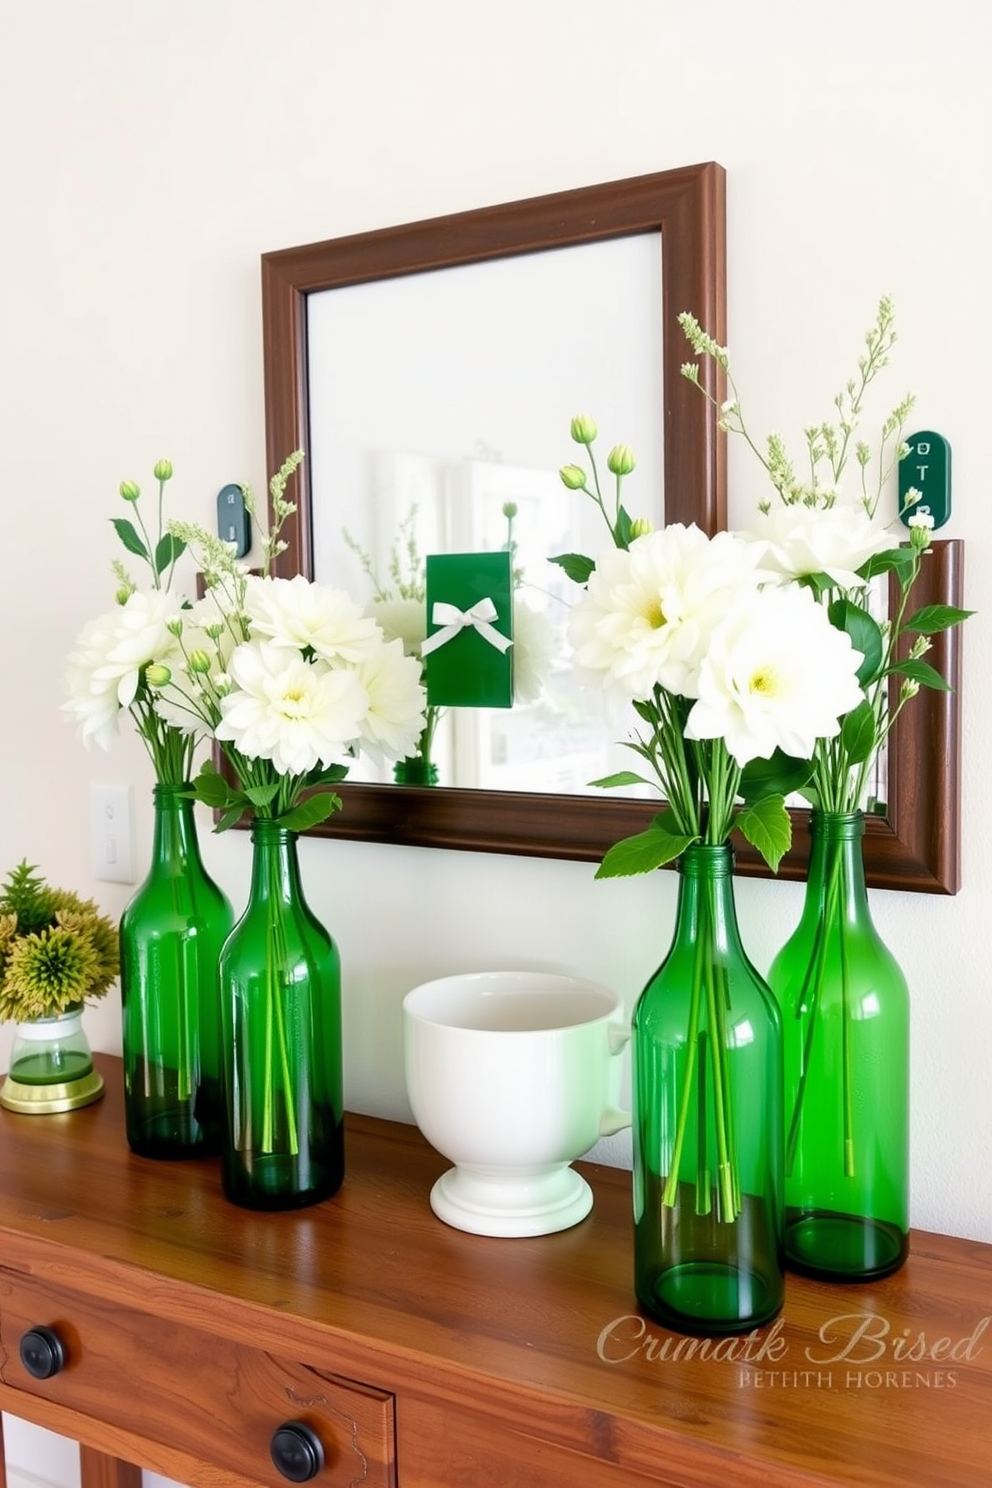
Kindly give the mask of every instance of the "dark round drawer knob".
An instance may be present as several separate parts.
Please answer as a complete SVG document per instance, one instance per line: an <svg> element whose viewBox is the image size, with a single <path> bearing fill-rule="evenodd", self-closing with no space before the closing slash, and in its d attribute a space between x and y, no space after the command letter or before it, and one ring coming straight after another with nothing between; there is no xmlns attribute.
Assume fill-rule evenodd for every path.
<svg viewBox="0 0 992 1488"><path fill-rule="evenodd" d="M64 1345L56 1332L50 1327L39 1325L27 1331L20 1340L19 1353L22 1364L30 1375L39 1380L51 1378L62 1369L66 1361Z"/></svg>
<svg viewBox="0 0 992 1488"><path fill-rule="evenodd" d="M291 1482L304 1483L314 1478L324 1465L324 1452L320 1439L312 1428L302 1422L290 1421L277 1428L271 1440L270 1451L273 1462L280 1473Z"/></svg>

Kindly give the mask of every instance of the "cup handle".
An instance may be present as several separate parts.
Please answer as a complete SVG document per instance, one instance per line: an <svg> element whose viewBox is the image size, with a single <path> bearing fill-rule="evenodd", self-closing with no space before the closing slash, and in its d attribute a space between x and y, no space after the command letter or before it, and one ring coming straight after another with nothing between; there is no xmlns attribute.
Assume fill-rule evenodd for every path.
<svg viewBox="0 0 992 1488"><path fill-rule="evenodd" d="M629 1042L631 1037L630 1027L626 1024L615 1023L608 1026L608 1042L610 1055L615 1055L621 1053Z"/></svg>
<svg viewBox="0 0 992 1488"><path fill-rule="evenodd" d="M629 1127L632 1119L631 1112L621 1110L617 1108L607 1108L601 1117L599 1127L599 1132L601 1137L613 1135Z"/></svg>

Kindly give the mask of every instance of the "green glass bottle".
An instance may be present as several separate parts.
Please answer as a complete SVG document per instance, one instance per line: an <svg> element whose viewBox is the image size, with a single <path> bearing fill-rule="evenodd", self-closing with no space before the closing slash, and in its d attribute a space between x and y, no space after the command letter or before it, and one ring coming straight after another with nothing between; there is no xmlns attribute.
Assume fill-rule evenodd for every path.
<svg viewBox="0 0 992 1488"><path fill-rule="evenodd" d="M438 766L428 759L415 755L394 762L394 782L401 785L436 786L439 782Z"/></svg>
<svg viewBox="0 0 992 1488"><path fill-rule="evenodd" d="M799 926L771 964L768 979L782 1009L785 1058L786 1132L786 1255L789 1268L824 1279L865 1280L886 1276L900 1267L908 1255L909 1001L905 976L873 926L865 882L862 855L863 815L813 811L810 822L811 854L805 899Z"/></svg>
<svg viewBox="0 0 992 1488"><path fill-rule="evenodd" d="M223 948L220 965L225 1125L221 1176L226 1197L236 1204L255 1209L289 1209L319 1202L336 1192L344 1177L342 1042L339 956L334 942L309 909L300 882L296 834L272 822L257 818L252 827L253 858L249 903Z"/></svg>
<svg viewBox="0 0 992 1488"><path fill-rule="evenodd" d="M226 896L206 872L201 859L192 802L183 795L190 787L158 784L154 790L154 832L150 872L124 910L119 929L122 1005L122 1036L127 1141L135 1153L150 1158L173 1159L217 1154L220 1148L219 1017L217 967L220 951L233 923L233 910Z"/></svg>
<svg viewBox="0 0 992 1488"><path fill-rule="evenodd" d="M740 940L733 889L733 858L730 846L692 846L682 855L675 934L669 954L638 1000L632 1022L635 1291L642 1308L665 1326L685 1333L712 1336L748 1331L773 1319L782 1306L784 1292L782 1078L781 1020L773 996L747 957Z"/></svg>

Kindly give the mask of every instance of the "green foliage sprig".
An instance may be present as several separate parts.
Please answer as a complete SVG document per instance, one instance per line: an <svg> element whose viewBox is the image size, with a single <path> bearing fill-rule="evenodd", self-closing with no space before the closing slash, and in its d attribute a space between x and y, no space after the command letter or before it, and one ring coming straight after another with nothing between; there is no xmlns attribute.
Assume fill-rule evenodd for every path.
<svg viewBox="0 0 992 1488"><path fill-rule="evenodd" d="M25 859L7 877L0 893L0 1019L21 1022L58 1015L73 1006L103 997L119 973L117 926L100 912L96 903L49 885Z"/></svg>
<svg viewBox="0 0 992 1488"><path fill-rule="evenodd" d="M867 332L856 369L833 399L834 415L803 429L805 474L799 475L782 436L771 432L762 444L750 431L727 352L687 311L677 317L696 358L711 360L725 377L730 395L721 405L700 381L698 362L686 362L680 370L720 412L720 429L741 438L758 460L778 501L763 495L758 511L773 522L785 512L794 535L802 535L806 553L821 556L822 562L797 563L793 577L815 593L835 627L846 632L863 658L858 677L862 690L862 703L843 718L840 734L817 742L811 777L800 789L811 804L829 812L851 812L864 806L871 772L902 709L924 688L949 692L949 682L925 658L934 636L960 624L975 612L944 604L913 607L911 598L931 541L932 518L923 511L910 517L908 542L893 534L857 552L857 536L878 514L883 493L899 461L910 452L902 433L916 399L907 393L882 420L875 449L857 434L868 390L889 362L897 336L893 301L883 295ZM891 573L898 592L891 614L880 620L872 613L871 581ZM856 470L857 500L844 501L842 487L852 456ZM855 569L846 583L828 570L831 558Z"/></svg>

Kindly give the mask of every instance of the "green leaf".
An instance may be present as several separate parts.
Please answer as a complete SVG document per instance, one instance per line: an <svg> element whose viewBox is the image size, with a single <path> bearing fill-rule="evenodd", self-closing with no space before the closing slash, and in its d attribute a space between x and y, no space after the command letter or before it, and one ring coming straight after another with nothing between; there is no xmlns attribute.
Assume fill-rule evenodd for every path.
<svg viewBox="0 0 992 1488"><path fill-rule="evenodd" d="M149 560L148 550L133 524L127 518L112 518L111 522L124 546L129 552L144 559Z"/></svg>
<svg viewBox="0 0 992 1488"><path fill-rule="evenodd" d="M176 562L186 549L186 543L173 535L168 534L159 541L155 551L155 570L157 574L161 574L171 565Z"/></svg>
<svg viewBox="0 0 992 1488"><path fill-rule="evenodd" d="M213 828L215 834L225 831L236 824L244 813L244 804L242 800L235 805L225 811Z"/></svg>
<svg viewBox="0 0 992 1488"><path fill-rule="evenodd" d="M835 581L827 574L823 572L804 574L799 582L802 587L806 587L812 590L817 599L837 587Z"/></svg>
<svg viewBox="0 0 992 1488"><path fill-rule="evenodd" d="M652 740L646 744L629 740L620 741L619 747L625 748L638 755L654 768L656 761ZM657 782L647 781L653 788L657 788Z"/></svg>
<svg viewBox="0 0 992 1488"><path fill-rule="evenodd" d="M321 790L301 801L288 813L280 819L281 824L294 831L301 832L319 824L327 819L335 812L342 809L341 797L332 791Z"/></svg>
<svg viewBox="0 0 992 1488"><path fill-rule="evenodd" d="M278 793L279 789L279 782L269 782L261 785L245 787L244 797L256 810L264 808L269 805Z"/></svg>
<svg viewBox="0 0 992 1488"><path fill-rule="evenodd" d="M621 841L613 846L606 854L595 875L597 879L641 874L653 871L676 858L698 838L693 836L671 833L655 824L646 831ZM663 820L663 812L654 822Z"/></svg>
<svg viewBox="0 0 992 1488"><path fill-rule="evenodd" d="M657 705L653 702L645 700L633 699L632 705L637 714L646 722L657 728L659 721L659 711Z"/></svg>
<svg viewBox="0 0 992 1488"><path fill-rule="evenodd" d="M625 550L629 548L631 539L632 518L622 505L618 509L616 525L614 529L614 540L617 547Z"/></svg>
<svg viewBox="0 0 992 1488"><path fill-rule="evenodd" d="M563 569L568 578L579 584L584 585L588 582L591 573L595 571L595 561L581 554L570 553L551 557L548 561L557 565Z"/></svg>
<svg viewBox="0 0 992 1488"><path fill-rule="evenodd" d="M879 625L864 608L845 598L840 598L831 603L828 609L829 619L834 626L848 635L855 650L862 654L863 660L857 671L857 679L863 686L876 677L882 664L884 655L884 639Z"/></svg>
<svg viewBox="0 0 992 1488"><path fill-rule="evenodd" d="M936 690L948 692L952 690L944 678L929 664L921 660L907 659L892 666L888 671L907 677L923 686Z"/></svg>
<svg viewBox="0 0 992 1488"><path fill-rule="evenodd" d="M841 744L845 752L848 763L852 765L860 763L869 757L876 744L876 724L874 711L866 699L843 718L841 729Z"/></svg>
<svg viewBox="0 0 992 1488"><path fill-rule="evenodd" d="M773 872L777 872L782 857L791 845L792 835L791 819L785 805L783 796L768 796L739 812L735 824L743 835L760 853Z"/></svg>
<svg viewBox="0 0 992 1488"><path fill-rule="evenodd" d="M631 771L619 771L612 775L589 782L590 786L600 788L609 789L638 784L651 784L645 778Z"/></svg>
<svg viewBox="0 0 992 1488"><path fill-rule="evenodd" d="M915 562L915 555L911 545L897 547L872 556L857 570L858 576L866 581L893 570L898 571L902 579L910 578Z"/></svg>
<svg viewBox="0 0 992 1488"><path fill-rule="evenodd" d="M771 795L785 796L801 790L813 775L813 762L788 756L777 748L769 759L753 759L742 769L738 793L747 805L752 805Z"/></svg>
<svg viewBox="0 0 992 1488"><path fill-rule="evenodd" d="M324 770L315 770L307 775L305 781L307 788L339 783L346 778L349 772L349 765L331 765Z"/></svg>
<svg viewBox="0 0 992 1488"><path fill-rule="evenodd" d="M343 806L340 797L333 793L324 791L308 797L278 819L279 825L294 832L303 832L325 820Z"/></svg>
<svg viewBox="0 0 992 1488"><path fill-rule="evenodd" d="M935 604L920 608L905 622L904 629L915 633L933 634L953 627L973 615L974 611L962 609L954 606Z"/></svg>
<svg viewBox="0 0 992 1488"><path fill-rule="evenodd" d="M205 763L198 774L189 792L184 793L187 797L197 801L214 810L224 809L237 803L239 811L243 809L244 801L240 792L233 792L228 784L213 766Z"/></svg>

